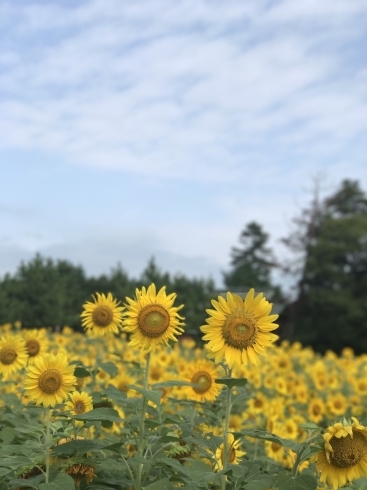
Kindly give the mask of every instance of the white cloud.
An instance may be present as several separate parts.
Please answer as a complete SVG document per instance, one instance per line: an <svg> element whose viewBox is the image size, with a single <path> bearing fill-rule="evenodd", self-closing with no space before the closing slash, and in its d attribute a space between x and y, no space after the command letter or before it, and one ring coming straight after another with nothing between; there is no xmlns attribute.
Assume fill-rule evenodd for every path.
<svg viewBox="0 0 367 490"><path fill-rule="evenodd" d="M268 9L266 1L194 2L161 0L157 2L140 1L132 3L94 0L73 8L52 3L18 6L8 3L2 5L3 19L9 19L8 40L0 57L7 69L0 81L3 97L0 103L0 145L59 152L74 163L126 170L143 175L157 175L190 180L235 181L255 163L254 174L274 156L267 146L277 150L276 157L285 163L291 154L302 165L302 154L306 153L316 169L320 165L321 157L335 156L336 152L351 145L356 137L367 129L366 106L362 44L354 67L347 72L348 47L352 44L357 52L367 8L365 2L346 0L296 3L288 0L276 2Z"/></svg>

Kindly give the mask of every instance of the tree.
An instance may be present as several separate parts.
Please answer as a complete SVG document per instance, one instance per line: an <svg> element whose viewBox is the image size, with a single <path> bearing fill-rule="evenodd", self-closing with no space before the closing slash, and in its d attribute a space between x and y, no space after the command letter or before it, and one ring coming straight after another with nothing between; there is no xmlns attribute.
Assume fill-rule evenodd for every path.
<svg viewBox="0 0 367 490"><path fill-rule="evenodd" d="M336 191L321 202L317 188L310 206L295 221L296 229L284 242L294 251L301 252L301 267L292 269L298 276L295 301L288 307L287 314L283 315L283 320L288 323L288 332L289 336L311 346L322 352L329 349L339 352L344 346L352 347L359 353L367 351L367 200L357 181L344 180Z"/></svg>
<svg viewBox="0 0 367 490"><path fill-rule="evenodd" d="M281 297L280 287L273 285L271 276L273 268L278 267L272 251L267 245L270 236L263 230L261 225L253 221L248 223L240 235L241 248L233 247L231 253L231 270L227 273L223 273L225 285L233 291L245 291L253 287L257 290L263 291L271 298L277 297L278 301Z"/></svg>

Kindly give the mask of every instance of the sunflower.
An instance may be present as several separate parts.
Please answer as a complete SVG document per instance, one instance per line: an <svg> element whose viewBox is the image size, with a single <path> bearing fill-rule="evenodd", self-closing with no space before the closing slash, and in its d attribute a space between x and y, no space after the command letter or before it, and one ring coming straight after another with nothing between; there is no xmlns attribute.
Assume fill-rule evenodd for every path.
<svg viewBox="0 0 367 490"><path fill-rule="evenodd" d="M136 299L125 298L128 303L126 316L123 321L124 327L124 331L131 334L130 345L141 349L146 352L150 352L160 344L164 344L168 345L169 340L177 341L175 335L181 335L183 331L182 317L178 313L184 306L172 307L176 297L176 293L166 294L164 286L157 293L155 284L153 282L147 289L143 286L141 291L136 288Z"/></svg>
<svg viewBox="0 0 367 490"><path fill-rule="evenodd" d="M79 487L82 482L91 483L93 479L97 476L95 472L95 468L86 461L86 462L77 463L73 463L65 469L65 473L71 476L75 481L77 487Z"/></svg>
<svg viewBox="0 0 367 490"><path fill-rule="evenodd" d="M33 365L34 360L39 356L43 355L47 350L48 346L48 342L45 336L45 332L46 333L44 329L34 329L30 330L24 330L24 337L26 344L26 348L29 356L28 363Z"/></svg>
<svg viewBox="0 0 367 490"><path fill-rule="evenodd" d="M198 385L197 387L191 386L185 386L185 393L189 399L200 402L209 401L215 401L221 390L221 385L215 383L215 379L220 377L218 368L210 362L203 360L205 361L199 361L194 363L189 366L185 377L188 382Z"/></svg>
<svg viewBox="0 0 367 490"><path fill-rule="evenodd" d="M273 323L279 315L269 315L272 306L260 292L255 298L255 292L252 288L243 300L238 295L227 292L227 299L219 296L218 301L212 300L213 309L206 310L210 317L206 320L208 325L201 326L201 330L206 334L202 338L209 341L207 346L209 351L208 357L213 358L217 364L224 358L230 368L237 365L245 364L249 361L254 364L258 364L259 360L258 355L264 353L264 349L278 339L277 335L270 333L279 326Z"/></svg>
<svg viewBox="0 0 367 490"><path fill-rule="evenodd" d="M228 463L233 464L237 464L240 462L240 458L246 454L246 452L240 450L240 441L235 439L232 433L229 433L227 438L228 444L228 454L227 459ZM223 469L224 449L224 443L222 443L216 451L216 456L217 462L214 469L218 471Z"/></svg>
<svg viewBox="0 0 367 490"><path fill-rule="evenodd" d="M324 402L321 398L313 398L310 402L308 409L308 417L312 422L317 423L321 422L324 417L326 410L326 408Z"/></svg>
<svg viewBox="0 0 367 490"><path fill-rule="evenodd" d="M93 409L93 401L92 397L85 392L75 391L69 395L70 400L65 403L65 408L73 415L78 415L86 413Z"/></svg>
<svg viewBox="0 0 367 490"><path fill-rule="evenodd" d="M119 302L113 298L112 294L108 293L107 295L97 293L93 297L95 302L86 302L83 306L84 310L81 314L82 322L83 327L90 333L96 336L102 336L109 332L118 333L122 320L122 313L124 307L119 306Z"/></svg>
<svg viewBox="0 0 367 490"><path fill-rule="evenodd" d="M26 366L27 362L28 356L26 349L24 340L18 336L4 335L0 341L0 373L4 379L8 378L11 374L21 369Z"/></svg>
<svg viewBox="0 0 367 490"><path fill-rule="evenodd" d="M69 392L73 390L76 383L76 378L74 374L75 365L68 366L68 362L66 356L62 354L53 355L49 354L35 360L33 365L28 365L26 379L24 384L26 393L30 399L38 405L42 404L46 407L54 407L56 404L64 402L67 398Z"/></svg>
<svg viewBox="0 0 367 490"><path fill-rule="evenodd" d="M359 424L358 420L352 416L352 423L344 422L335 424L327 428L326 432L323 436L325 442L324 449L317 454L317 469L321 472L320 481L332 485L334 490L345 485L348 480L350 482L356 479L367 476L367 428Z"/></svg>

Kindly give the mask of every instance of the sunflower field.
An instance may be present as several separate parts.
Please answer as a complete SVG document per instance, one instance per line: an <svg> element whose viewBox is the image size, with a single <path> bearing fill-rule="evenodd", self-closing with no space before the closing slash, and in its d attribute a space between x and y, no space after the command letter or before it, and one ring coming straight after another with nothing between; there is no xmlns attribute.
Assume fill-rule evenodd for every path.
<svg viewBox="0 0 367 490"><path fill-rule="evenodd" d="M152 285L135 290L135 296L124 301L99 293L81 307L81 323L86 332L80 334L65 326L60 333L45 329L22 329L20 324L8 324L0 326L0 490L21 489L57 490L172 490L178 488L190 490L305 490L349 488L355 490L367 490L367 426L367 355L357 356L347 347L339 357L331 351L322 356L298 343L278 342L276 316L271 313L272 306L263 295L250 290L244 298L230 293L212 300L205 326L201 326L203 346L184 334L184 306L175 304L176 296Z"/></svg>

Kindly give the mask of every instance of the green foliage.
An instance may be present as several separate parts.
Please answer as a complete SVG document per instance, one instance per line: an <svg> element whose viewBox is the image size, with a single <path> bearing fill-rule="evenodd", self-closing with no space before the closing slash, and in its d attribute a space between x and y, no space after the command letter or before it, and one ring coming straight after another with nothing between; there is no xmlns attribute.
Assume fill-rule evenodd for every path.
<svg viewBox="0 0 367 490"><path fill-rule="evenodd" d="M241 248L233 247L231 254L231 270L224 274L224 281L226 286L232 291L246 291L252 287L258 290L266 292L269 297L278 301L281 299L281 292L279 287L273 285L271 277L272 270L278 266L275 259L272 251L267 245L270 236L263 230L261 225L254 221L247 224L245 228L240 235Z"/></svg>
<svg viewBox="0 0 367 490"><path fill-rule="evenodd" d="M299 278L296 301L289 306L282 320L289 323L289 331L292 338L321 351L329 349L340 352L343 347L350 346L358 353L367 351L367 304L365 300L367 293L367 198L357 182L345 180L337 191L322 202L315 198L311 205L296 222L297 230L285 242L294 250L304 255L301 270L297 271Z"/></svg>

